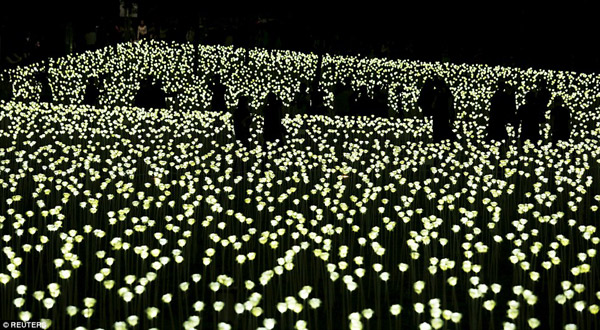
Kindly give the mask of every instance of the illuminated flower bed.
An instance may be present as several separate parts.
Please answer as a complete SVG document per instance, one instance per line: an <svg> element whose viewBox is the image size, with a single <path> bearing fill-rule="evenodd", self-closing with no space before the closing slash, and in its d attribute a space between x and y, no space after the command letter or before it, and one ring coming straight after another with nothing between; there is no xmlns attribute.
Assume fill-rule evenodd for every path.
<svg viewBox="0 0 600 330"><path fill-rule="evenodd" d="M598 95L597 76L571 73L404 61L363 60L349 57L325 57L323 88L353 72L353 83L372 86L382 79L404 84L403 104L414 109L419 84L430 71L445 75L458 102L457 143L431 143L430 120L288 115L283 120L287 133L284 143L261 145L262 119L254 117L251 150L235 142L230 113L199 110L211 97L202 82L207 72L223 72L231 89L263 95L270 89L291 100L301 79L314 75L315 55L249 50L252 65L243 65L243 49L201 46L201 75L193 75L192 46L172 44L127 45L95 51L51 62L52 83L68 105L27 102L0 103L0 284L0 319L44 320L54 329L174 329L181 328L258 329L491 329L598 329L600 286L597 280L599 177L599 112L589 110ZM501 146L483 141L488 103L498 76L515 77L520 74L519 101L539 74L548 78L554 94L564 96L573 112L575 134L569 142ZM130 106L138 81L146 71L158 74L168 91L184 90L181 104L164 109L138 109ZM105 84L101 109L78 105L88 74L115 73ZM27 78L44 64L11 70L19 99L35 98L36 86ZM168 60L179 56L186 65L170 65ZM148 68L139 65L140 54L147 54Z"/></svg>

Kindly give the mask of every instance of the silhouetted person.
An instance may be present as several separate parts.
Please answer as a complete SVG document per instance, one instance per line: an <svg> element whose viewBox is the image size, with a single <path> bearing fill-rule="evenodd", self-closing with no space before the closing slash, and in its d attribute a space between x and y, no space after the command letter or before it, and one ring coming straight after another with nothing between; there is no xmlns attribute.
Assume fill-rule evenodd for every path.
<svg viewBox="0 0 600 330"><path fill-rule="evenodd" d="M0 76L0 100L8 101L12 100L13 96L12 84L7 74L2 74L2 76Z"/></svg>
<svg viewBox="0 0 600 330"><path fill-rule="evenodd" d="M320 54L318 57L318 61L316 66L315 75L310 85L310 89L309 93L310 97L310 101L309 114L314 115L323 115L327 113L327 110L324 103L325 97L325 92L319 89L319 83L321 78L322 66L322 57Z"/></svg>
<svg viewBox="0 0 600 330"><path fill-rule="evenodd" d="M37 77L38 81L41 85L40 101L38 102L45 102L49 103L53 102L52 91L49 81L48 73L47 72L47 68L46 71L40 72Z"/></svg>
<svg viewBox="0 0 600 330"><path fill-rule="evenodd" d="M377 89L380 87L374 87L373 95L369 95L366 89L364 94L365 96L363 100L363 110L362 114L365 116L371 116L373 115L379 117L382 104L380 103L381 97L381 92Z"/></svg>
<svg viewBox="0 0 600 330"><path fill-rule="evenodd" d="M551 95L547 87L546 81L542 78L538 78L537 83L537 88L529 91L526 95L526 102L529 106L525 108L530 110L523 114L529 126L525 133L525 136L531 136L532 142L536 142L540 139L539 127L545 120L545 115L548 108L548 102L550 101ZM523 124L523 118L519 118L522 124ZM523 135L523 129L521 138L524 142ZM534 130L533 125L537 125ZM533 131L529 131L530 128Z"/></svg>
<svg viewBox="0 0 600 330"><path fill-rule="evenodd" d="M237 109L233 113L233 118L235 138L243 144L246 148L250 148L250 128L252 121L252 117L249 108L249 98L245 96L239 98Z"/></svg>
<svg viewBox="0 0 600 330"><path fill-rule="evenodd" d="M148 28L145 23L144 20L141 20L140 23L137 28L137 40L140 40L146 38L148 34Z"/></svg>
<svg viewBox="0 0 600 330"><path fill-rule="evenodd" d="M514 96L508 92L505 82L501 81L498 84L498 89L492 97L490 101L490 108L488 125L487 129L488 133L487 138L489 140L494 140L498 141L505 140L508 138L506 127L507 124L512 124L514 120L516 108Z"/></svg>
<svg viewBox="0 0 600 330"><path fill-rule="evenodd" d="M551 134L552 142L555 143L559 141L564 141L569 140L570 136L571 127L570 126L570 113L569 109L564 106L564 101L562 97L556 96L554 100L554 105L551 111L551 120L552 124L551 129Z"/></svg>
<svg viewBox="0 0 600 330"><path fill-rule="evenodd" d="M516 95L517 85L513 86L507 85L505 89L511 101L512 109L511 111L505 112L505 113L507 124L512 125L515 133L515 135L519 127L519 119L517 113L516 99Z"/></svg>
<svg viewBox="0 0 600 330"><path fill-rule="evenodd" d="M310 102L309 115L323 115L327 113L327 110L325 106L325 92L319 90L318 84L312 84L309 94L310 94Z"/></svg>
<svg viewBox="0 0 600 330"><path fill-rule="evenodd" d="M359 115L359 105L360 87L357 87L357 89L353 89L351 95L350 94L349 107L349 114L353 116L355 116Z"/></svg>
<svg viewBox="0 0 600 330"><path fill-rule="evenodd" d="M305 114L309 113L311 102L310 93L309 93L307 84L303 81L300 85L300 91L296 95L293 101L291 106L293 114Z"/></svg>
<svg viewBox="0 0 600 330"><path fill-rule="evenodd" d="M166 108L165 92L162 89L162 85L160 81L152 82L152 78L148 77L143 81L136 97L134 101L134 106L138 107L149 108Z"/></svg>
<svg viewBox="0 0 600 330"><path fill-rule="evenodd" d="M166 108L166 99L167 95L164 91L163 88L162 83L160 80L156 80L151 86L152 95L151 100L152 103L155 108Z"/></svg>
<svg viewBox="0 0 600 330"><path fill-rule="evenodd" d="M225 101L226 87L222 84L220 75L215 75L210 83L209 88L212 93L212 97L210 105L209 110L213 111L226 112L227 108Z"/></svg>
<svg viewBox="0 0 600 330"><path fill-rule="evenodd" d="M538 141L540 137L539 128L540 123L539 112L539 108L535 102L535 96L533 92L526 93L525 104L519 108L518 116L521 124L521 133L520 135L521 141L529 140L534 143Z"/></svg>
<svg viewBox="0 0 600 330"><path fill-rule="evenodd" d="M383 85L379 85L375 87L374 96L372 103L373 107L371 113L377 117L381 117L385 118L389 117L388 108L388 94L387 87Z"/></svg>
<svg viewBox="0 0 600 330"><path fill-rule="evenodd" d="M351 85L351 78L346 78L343 84L337 84L334 94L333 110L335 115L344 116L349 115L350 113L351 97L352 99L353 91Z"/></svg>
<svg viewBox="0 0 600 330"><path fill-rule="evenodd" d="M545 80L540 77L537 82L537 89L533 91L534 97L534 104L538 113L539 119L541 124L545 119L545 114L548 109L548 104L551 98L551 94L547 87L547 84Z"/></svg>
<svg viewBox="0 0 600 330"><path fill-rule="evenodd" d="M418 99L417 104L421 109L425 117L433 116L433 103L435 95L435 78L427 78L422 88Z"/></svg>
<svg viewBox="0 0 600 330"><path fill-rule="evenodd" d="M140 84L140 88L137 93L134 99L134 106L139 107L147 107L149 103L149 91L151 84L151 79L152 78L148 77L147 78L143 80Z"/></svg>
<svg viewBox="0 0 600 330"><path fill-rule="evenodd" d="M87 83L84 97L83 104L92 106L96 106L99 104L99 100L98 79L93 77L88 79L88 83Z"/></svg>
<svg viewBox="0 0 600 330"><path fill-rule="evenodd" d="M373 106L373 100L369 97L367 87L366 85L362 85L359 89L358 94L356 94L356 100L354 104L353 114L360 116L364 116L369 115Z"/></svg>
<svg viewBox="0 0 600 330"><path fill-rule="evenodd" d="M282 116L282 101L277 98L275 94L271 92L267 96L266 102L263 113L264 118L263 137L265 142L273 142L278 139L283 140L284 128L281 122Z"/></svg>
<svg viewBox="0 0 600 330"><path fill-rule="evenodd" d="M435 91L432 104L433 122L433 137L436 142L447 139L454 140L455 137L452 131L452 126L455 118L454 103L453 97L449 88L445 82L441 78L435 80Z"/></svg>

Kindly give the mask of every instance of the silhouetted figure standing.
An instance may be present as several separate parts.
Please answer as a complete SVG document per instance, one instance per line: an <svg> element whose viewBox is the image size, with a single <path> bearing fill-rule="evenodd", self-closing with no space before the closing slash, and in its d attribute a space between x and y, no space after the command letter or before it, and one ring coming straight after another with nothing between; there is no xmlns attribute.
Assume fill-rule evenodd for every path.
<svg viewBox="0 0 600 330"><path fill-rule="evenodd" d="M501 80L498 84L498 88L490 101L490 108L487 132L488 131L487 139L499 141L508 139L506 127L507 124L513 124L516 110L515 99L507 90L506 84Z"/></svg>
<svg viewBox="0 0 600 330"><path fill-rule="evenodd" d="M389 117L388 108L388 94L387 89L385 85L379 85L375 87L374 96L372 104L373 108L372 107L371 113L377 117L381 117L385 118Z"/></svg>
<svg viewBox="0 0 600 330"><path fill-rule="evenodd" d="M49 103L53 102L53 98L52 95L53 95L51 86L50 86L48 74L46 69L46 71L40 72L38 75L38 81L41 85L40 101L38 102L45 102Z"/></svg>
<svg viewBox="0 0 600 330"><path fill-rule="evenodd" d="M372 100L368 94L368 90L366 85L362 85L359 89L354 106L353 114L360 116L364 116L368 115L372 108L373 104Z"/></svg>
<svg viewBox="0 0 600 330"><path fill-rule="evenodd" d="M452 131L452 126L455 118L454 103L453 97L449 88L445 82L440 78L435 81L435 91L432 105L433 119L433 137L436 142L447 139L454 140L455 138L454 134Z"/></svg>
<svg viewBox="0 0 600 330"><path fill-rule="evenodd" d="M151 86L151 90L152 94L151 101L154 107L157 108L166 108L166 99L167 95L163 89L162 83L160 80L156 80Z"/></svg>
<svg viewBox="0 0 600 330"><path fill-rule="evenodd" d="M327 110L324 104L325 93L318 88L318 82L317 84L313 84L309 92L310 96L310 101L309 114L314 115L323 115L327 113Z"/></svg>
<svg viewBox="0 0 600 330"><path fill-rule="evenodd" d="M515 86L506 85L505 89L511 101L512 110L504 113L507 117L506 121L508 122L506 123L513 126L513 131L515 132L515 136L516 136L519 126L519 119L517 114L516 97L516 92L517 88L516 84Z"/></svg>
<svg viewBox="0 0 600 330"><path fill-rule="evenodd" d="M532 141L536 142L540 138L539 127L545 120L545 116L551 96L544 79L540 78L537 81L537 88L528 92L526 95L526 102L530 108L528 112L524 115L531 125L537 125L535 129L530 126L529 128L536 131L537 133L527 131L526 136L531 134ZM523 119L520 117L521 123L523 123Z"/></svg>
<svg viewBox="0 0 600 330"><path fill-rule="evenodd" d="M570 113L569 109L564 106L564 101L562 97L556 95L554 102L554 106L551 112L551 120L552 124L551 129L551 134L552 142L556 143L559 141L564 141L569 140L570 136L571 127L570 126Z"/></svg>
<svg viewBox="0 0 600 330"><path fill-rule="evenodd" d="M296 95L295 99L292 103L293 114L307 114L309 111L311 103L310 95L308 91L308 85L303 81L300 85L300 91Z"/></svg>
<svg viewBox="0 0 600 330"><path fill-rule="evenodd" d="M545 115L548 108L548 104L551 98L551 94L547 87L547 83L544 79L540 78L537 82L538 87L536 90L532 91L534 95L534 104L538 113L538 118L539 116L540 123L543 123L545 119Z"/></svg>
<svg viewBox="0 0 600 330"><path fill-rule="evenodd" d="M529 140L534 143L538 141L540 137L539 128L540 123L539 112L539 108L535 102L535 97L534 93L530 92L525 97L526 103L519 108L518 116L521 123L521 130L520 137L521 141Z"/></svg>
<svg viewBox="0 0 600 330"><path fill-rule="evenodd" d="M136 97L134 101L134 106L138 107L149 108L166 108L165 92L162 89L162 85L160 81L152 82L152 78L148 77L143 81Z"/></svg>
<svg viewBox="0 0 600 330"><path fill-rule="evenodd" d="M211 104L210 102L209 110L213 111L226 112L227 108L225 101L225 95L227 90L225 86L222 84L220 75L215 75L209 87L212 94Z"/></svg>
<svg viewBox="0 0 600 330"><path fill-rule="evenodd" d="M148 77L147 78L143 80L140 84L140 88L137 93L134 99L134 106L139 107L148 107L149 103L149 97L150 99L149 91L151 84L151 79L152 78Z"/></svg>
<svg viewBox="0 0 600 330"><path fill-rule="evenodd" d="M309 114L314 115L322 115L327 113L327 110L324 104L325 93L319 89L319 83L321 78L322 68L322 57L323 56L319 55L317 65L315 72L315 76L311 83L309 95L310 95L310 101Z"/></svg>
<svg viewBox="0 0 600 330"><path fill-rule="evenodd" d="M417 104L421 109L425 117L433 116L433 103L435 95L435 80L437 79L431 78L427 78L422 88L418 99Z"/></svg>
<svg viewBox="0 0 600 330"><path fill-rule="evenodd" d="M233 115L234 131L236 140L240 141L246 148L250 148L250 128L252 121L252 117L249 108L249 97L243 96L239 99L237 108L234 112Z"/></svg>
<svg viewBox="0 0 600 330"><path fill-rule="evenodd" d="M97 106L99 103L99 94L98 85L99 83L97 78L89 78L87 83L84 97L83 104L93 106Z"/></svg>
<svg viewBox="0 0 600 330"><path fill-rule="evenodd" d="M267 96L267 98L263 113L264 118L263 137L265 142L273 142L278 139L283 140L284 128L281 122L282 116L282 101L277 98L275 94L271 92Z"/></svg>
<svg viewBox="0 0 600 330"><path fill-rule="evenodd" d="M8 74L2 74L2 76L0 76L0 100L8 101L12 100L13 96L12 84L9 79Z"/></svg>
<svg viewBox="0 0 600 330"><path fill-rule="evenodd" d="M144 20L141 20L140 23L137 28L137 40L140 40L146 38L148 34L148 28L145 23Z"/></svg>
<svg viewBox="0 0 600 330"><path fill-rule="evenodd" d="M334 100L334 115L345 116L350 114L351 99L353 94L353 91L351 85L351 78L345 79L344 84L338 84L335 91Z"/></svg>

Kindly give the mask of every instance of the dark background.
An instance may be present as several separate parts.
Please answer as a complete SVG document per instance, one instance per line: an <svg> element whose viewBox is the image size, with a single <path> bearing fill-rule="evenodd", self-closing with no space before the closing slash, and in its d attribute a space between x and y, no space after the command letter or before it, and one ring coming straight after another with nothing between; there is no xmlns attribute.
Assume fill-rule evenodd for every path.
<svg viewBox="0 0 600 330"><path fill-rule="evenodd" d="M561 4L543 3L491 2L485 5L455 2L432 2L406 5L401 2L379 2L367 1L357 5L305 2L301 5L239 5L234 2L207 5L207 1L138 1L139 16L129 20L135 29L142 18L150 26L170 28L166 39L184 41L186 31L193 28L196 32L195 42L210 44L224 44L228 35L229 42L237 46L250 46L330 53L457 62L497 64L527 67L596 72L600 70L600 62L597 50L600 21L591 2L570 2ZM101 37L103 31L110 30L114 25L125 24L128 19L119 17L119 0L92 1L74 2L2 2L0 12L0 53L3 65L8 65L4 59L7 54L22 47L23 40L29 33L34 40L40 42L35 55L37 59L49 56L61 56L70 50L65 34L69 27L73 32L73 51L87 50L84 40L85 33L94 30L98 32L98 42L93 46L100 47L110 43L110 39Z"/></svg>

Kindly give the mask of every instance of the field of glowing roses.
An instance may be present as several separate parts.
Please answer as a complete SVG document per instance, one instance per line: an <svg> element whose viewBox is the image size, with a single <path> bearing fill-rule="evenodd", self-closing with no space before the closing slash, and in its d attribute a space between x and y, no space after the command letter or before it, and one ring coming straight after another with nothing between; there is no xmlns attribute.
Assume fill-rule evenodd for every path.
<svg viewBox="0 0 600 330"><path fill-rule="evenodd" d="M210 73L220 72L229 88L228 104L234 106L237 93L254 95L253 106L259 108L267 91L275 91L288 105L298 92L300 81L314 77L318 56L284 51L152 42L120 45L10 70L16 101L0 103L0 320L42 320L51 329L595 329L599 327L600 294L597 227L600 199L599 76L577 73L324 55L321 88L325 90L350 76L354 87L385 82L390 89L390 106L405 113L404 118L341 117L286 114L283 123L287 131L284 142L262 145L262 115L254 115L250 150L235 141L230 113L203 111L211 97L205 82ZM573 139L557 144L513 141L505 145L483 141L489 99L500 76L516 86L518 103L540 75L547 79L553 95L562 95L573 112ZM441 74L451 86L457 108L457 142L432 143L430 120L420 116L415 104L421 82L431 73ZM144 74L156 75L168 92L176 92L167 109L141 109L130 106ZM80 105L88 76L103 76L100 108ZM47 65L56 104L38 103L40 88L31 76Z"/></svg>

